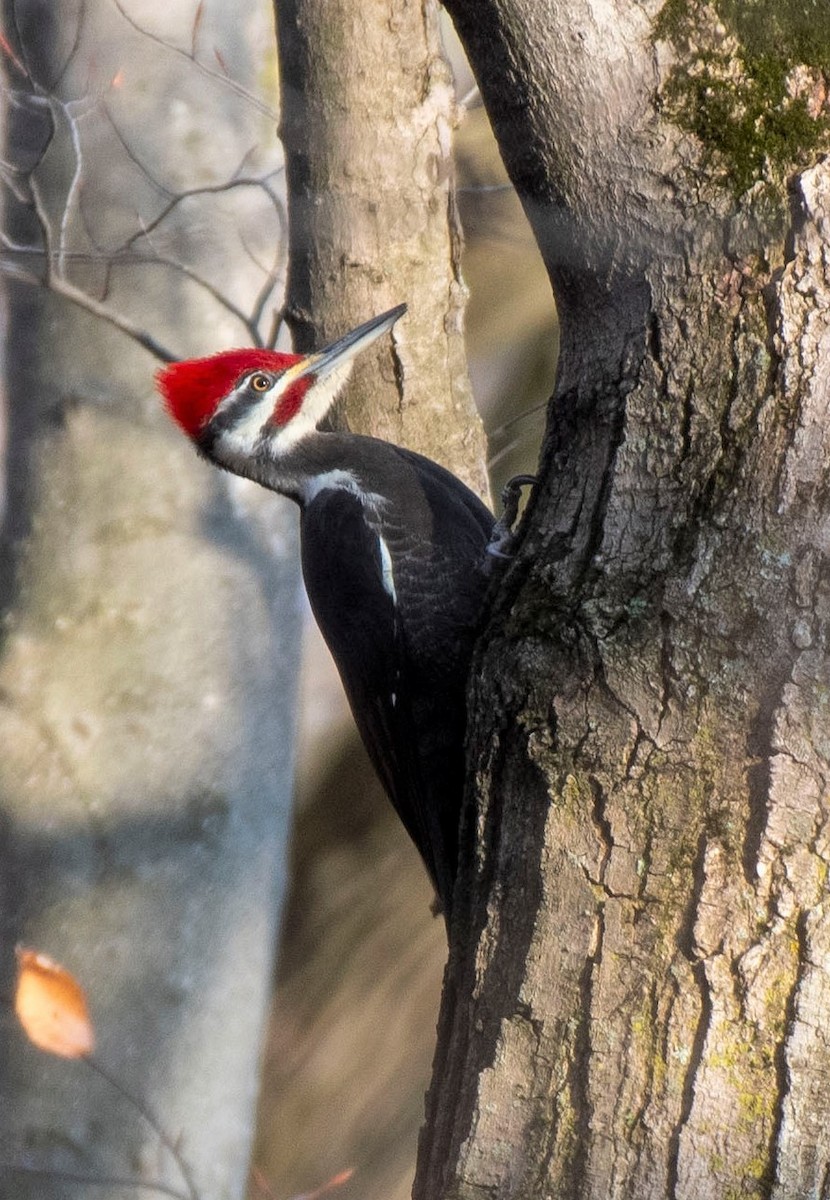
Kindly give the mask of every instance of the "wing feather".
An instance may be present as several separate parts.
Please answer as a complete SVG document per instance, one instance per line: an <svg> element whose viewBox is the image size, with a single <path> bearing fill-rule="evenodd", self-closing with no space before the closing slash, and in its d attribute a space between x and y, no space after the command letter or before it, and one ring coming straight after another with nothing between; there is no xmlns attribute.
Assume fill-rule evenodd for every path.
<svg viewBox="0 0 830 1200"><path fill-rule="evenodd" d="M345 493L324 492L303 514L302 563L305 582L312 609L339 671L358 729L377 773L405 828L423 855L434 879L436 875L433 846L422 803L423 789L408 700L409 688L404 632L392 597L383 585L384 564L377 533L366 524L361 503ZM367 573L367 564L375 570Z"/></svg>
<svg viewBox="0 0 830 1200"><path fill-rule="evenodd" d="M494 518L475 496L436 464L393 446L395 469L413 484L402 512L387 504L376 510L345 490L321 491L302 513L302 568L312 609L338 667L358 728L377 772L406 829L420 850L446 912L450 902L457 864L459 816L463 790L466 679L485 588L484 557Z"/></svg>

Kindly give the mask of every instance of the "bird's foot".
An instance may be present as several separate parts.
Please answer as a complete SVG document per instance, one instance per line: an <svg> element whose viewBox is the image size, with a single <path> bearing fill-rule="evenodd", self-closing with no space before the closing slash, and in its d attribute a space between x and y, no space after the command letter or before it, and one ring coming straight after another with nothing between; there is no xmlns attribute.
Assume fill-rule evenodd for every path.
<svg viewBox="0 0 830 1200"><path fill-rule="evenodd" d="M534 485L537 481L537 476L521 474L513 477L507 482L502 491L503 513L494 525L486 551L491 558L506 560L512 558L515 535L513 529L518 513L522 487Z"/></svg>

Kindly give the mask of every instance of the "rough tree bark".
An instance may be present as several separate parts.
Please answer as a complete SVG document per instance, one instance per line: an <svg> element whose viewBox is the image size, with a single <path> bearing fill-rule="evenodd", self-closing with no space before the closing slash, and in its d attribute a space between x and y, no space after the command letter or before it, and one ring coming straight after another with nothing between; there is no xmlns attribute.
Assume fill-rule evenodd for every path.
<svg viewBox="0 0 830 1200"><path fill-rule="evenodd" d="M120 1084L149 1105L190 1166L201 1197L243 1196L289 822L299 606L293 507L268 504L264 493L232 489L192 452L161 412L151 379L158 362L95 317L32 285L14 284L7 335L9 505L2 546L16 573L2 573L3 628L0 664L0 964L4 1003L0 1012L0 1197L135 1196L136 1187L99 1181L127 1177L187 1190L171 1158L140 1114L83 1063L51 1059L26 1043L8 1007L15 941L31 945L71 967L88 991L101 1062ZM132 28L112 4L44 5L19 1L5 8L4 32L31 79L6 60L8 129L3 178L26 200L29 167L40 159L50 127L45 95L60 98L55 137L35 176L55 255L66 244L69 278L102 297L102 257L165 208L180 187L221 184L264 133L265 119L220 80L211 80ZM246 333L174 269L135 265L115 271L105 301L183 356L246 340ZM207 218L191 196L184 222L173 217L154 232L156 247L219 282L226 295L248 304L263 280L241 243L270 262L275 244L259 244L240 191L219 196ZM215 38L232 82L255 72L241 23L226 6L220 31L205 16L201 37ZM172 40L189 40L194 11L160 14L131 4L129 12ZM34 212L9 200L3 234L36 247ZM11 264L42 273L43 259L17 254ZM75 117L82 159L71 151L67 115ZM95 1189L73 1175L98 1179Z"/></svg>
<svg viewBox="0 0 830 1200"><path fill-rule="evenodd" d="M830 540L830 163L819 154L827 142L828 26L813 4L633 3L628 0L447 0L485 98L508 170L532 222L555 289L562 330L561 362L536 494L474 674L470 742L474 783L436 1064L415 1190L416 1197L688 1198L827 1196L830 1185L830 795Z"/></svg>
<svg viewBox="0 0 830 1200"><path fill-rule="evenodd" d="M281 136L285 147L290 227L290 265L286 304L298 349L309 348L396 303L407 302L410 312L393 330L392 344L360 358L343 408L351 428L408 446L446 464L486 497L484 442L467 375L462 328L464 291L460 278L460 245L455 212L450 138L455 115L451 78L440 51L434 0L280 0L276 7L281 70Z"/></svg>

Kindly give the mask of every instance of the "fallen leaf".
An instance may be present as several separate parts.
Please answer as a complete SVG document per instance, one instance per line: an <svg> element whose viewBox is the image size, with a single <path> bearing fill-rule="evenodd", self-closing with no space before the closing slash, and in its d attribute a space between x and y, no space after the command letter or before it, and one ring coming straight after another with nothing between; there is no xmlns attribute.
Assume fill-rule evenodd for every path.
<svg viewBox="0 0 830 1200"><path fill-rule="evenodd" d="M90 1054L94 1047L94 1033L84 991L71 973L47 956L27 948L17 947L18 971L14 1004L15 1012L31 1042L46 1052L67 1058L77 1058Z"/></svg>

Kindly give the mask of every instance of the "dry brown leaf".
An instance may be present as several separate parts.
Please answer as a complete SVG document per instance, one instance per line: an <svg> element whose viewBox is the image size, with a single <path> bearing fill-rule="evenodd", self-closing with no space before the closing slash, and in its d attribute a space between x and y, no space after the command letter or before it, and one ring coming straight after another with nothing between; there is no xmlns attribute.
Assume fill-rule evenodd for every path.
<svg viewBox="0 0 830 1200"><path fill-rule="evenodd" d="M17 947L18 971L14 1003L15 1011L29 1040L41 1050L66 1058L77 1058L90 1054L94 1047L94 1033L84 991L71 973L48 957L31 949Z"/></svg>

